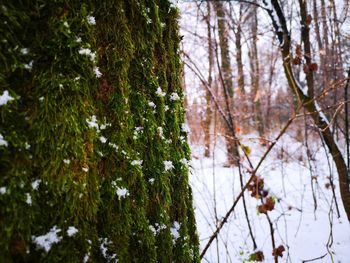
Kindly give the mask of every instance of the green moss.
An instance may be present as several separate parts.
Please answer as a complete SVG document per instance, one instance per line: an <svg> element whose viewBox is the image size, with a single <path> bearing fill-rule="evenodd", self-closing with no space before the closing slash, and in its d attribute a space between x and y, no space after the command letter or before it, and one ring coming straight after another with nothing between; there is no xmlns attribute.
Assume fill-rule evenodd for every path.
<svg viewBox="0 0 350 263"><path fill-rule="evenodd" d="M81 262L89 256L90 262L155 262L199 262L197 237L193 212L191 191L188 184L188 168L181 160L190 158L186 134L180 130L184 119L183 101L170 99L171 93L176 93L182 98L177 17L177 10L170 7L170 2L158 0L92 1L81 4L81 1L29 1L11 2L0 6L0 18L3 22L0 27L0 94L7 89L15 99L0 107L0 133L9 144L0 146L0 186L5 193L0 194L0 262ZM60 239L48 252L36 244L35 237L44 235L55 227L61 231L57 233ZM69 237L67 230L73 225L79 231L74 235ZM165 171L164 161L171 161L175 168ZM179 236L176 240L171 231L179 223ZM159 87L167 94L163 97L156 93ZM89 22L89 16L94 16L96 24ZM142 160L142 165L135 164L134 160ZM103 74L99 77L95 76L97 71Z"/></svg>

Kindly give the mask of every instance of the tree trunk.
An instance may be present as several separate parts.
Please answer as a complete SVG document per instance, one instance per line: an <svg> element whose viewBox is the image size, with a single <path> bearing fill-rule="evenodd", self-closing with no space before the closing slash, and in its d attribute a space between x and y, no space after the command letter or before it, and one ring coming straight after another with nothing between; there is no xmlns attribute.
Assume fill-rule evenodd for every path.
<svg viewBox="0 0 350 263"><path fill-rule="evenodd" d="M232 112L234 108L233 101L234 92L233 89L232 73L231 62L229 52L229 48L228 39L229 39L227 27L225 21L226 16L222 2L214 2L214 7L216 12L218 23L219 40L221 64L219 69L223 86L225 99L226 109L226 113L229 117L230 121L230 125L225 124L225 136L227 151L227 166L235 165L237 167L239 159L238 161L239 156L238 151L238 144L235 139L232 135L232 130L233 132L235 127L233 114Z"/></svg>
<svg viewBox="0 0 350 263"><path fill-rule="evenodd" d="M326 53L324 49L324 45L322 41L321 34L319 18L319 14L318 13L319 11L317 7L317 0L313 0L313 12L314 28L319 51L320 61L320 70L324 74L320 74L321 81L322 85L320 86L325 87L327 86L329 80L327 74L327 67L326 62L325 64L326 58L325 57ZM318 90L315 90L316 94L318 94Z"/></svg>
<svg viewBox="0 0 350 263"><path fill-rule="evenodd" d="M210 92L206 89L205 88L206 94L205 98L206 100L206 106L204 120L202 124L204 132L204 139L205 151L204 156L209 158L211 149L210 146L211 143L210 128L212 117L212 105L211 101L212 101ZM208 36L208 85L211 89L212 87L212 82L213 84L212 78L213 64L214 66L213 41L211 31L211 3L207 1L207 13L206 20Z"/></svg>
<svg viewBox="0 0 350 263"><path fill-rule="evenodd" d="M262 114L260 97L261 89L259 85L260 83L260 70L258 52L257 46L258 36L258 27L257 10L257 6L252 6L251 24L251 28L252 38L250 55L251 75L252 97L252 101L254 116L254 124L257 129L260 136L264 136L264 126Z"/></svg>
<svg viewBox="0 0 350 263"><path fill-rule="evenodd" d="M45 1L8 1L0 7L0 34L3 39L0 62L0 94L6 91L13 99L0 107L0 262L200 262L191 192L188 182L188 160L190 155L184 123L183 94L181 87L181 65L178 53L180 38L178 34L177 11L168 1L144 1L132 0L84 2L72 0L63 2Z"/></svg>
<svg viewBox="0 0 350 263"><path fill-rule="evenodd" d="M242 25L244 21L243 14L243 3L239 3L239 17L237 22L236 31L233 30L235 35L236 60L237 68L237 80L239 95L238 93L239 105L239 111L240 113L239 118L239 122L243 130L248 130L248 125L246 125L246 123L245 119L247 118L248 112L248 104L246 96L245 85L244 71L242 55Z"/></svg>

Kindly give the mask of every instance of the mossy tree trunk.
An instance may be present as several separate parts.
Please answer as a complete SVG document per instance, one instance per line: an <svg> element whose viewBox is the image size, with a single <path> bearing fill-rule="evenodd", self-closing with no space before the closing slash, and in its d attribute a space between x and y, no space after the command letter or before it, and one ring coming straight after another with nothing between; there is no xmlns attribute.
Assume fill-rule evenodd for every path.
<svg viewBox="0 0 350 263"><path fill-rule="evenodd" d="M0 7L0 95L3 99L0 110L0 262L199 262L198 247L191 192L188 182L188 161L190 157L185 124L180 75L181 65L178 52L179 39L177 21L177 9L167 1L160 0L78 1L8 1Z"/></svg>

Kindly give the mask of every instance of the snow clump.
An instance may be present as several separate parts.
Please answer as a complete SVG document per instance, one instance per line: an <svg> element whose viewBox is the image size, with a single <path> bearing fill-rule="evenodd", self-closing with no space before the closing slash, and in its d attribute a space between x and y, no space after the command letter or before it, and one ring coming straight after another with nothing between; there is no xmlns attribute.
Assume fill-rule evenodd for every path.
<svg viewBox="0 0 350 263"><path fill-rule="evenodd" d="M174 166L172 162L173 161L164 161L163 164L164 162L165 171L168 171L174 168Z"/></svg>
<svg viewBox="0 0 350 263"><path fill-rule="evenodd" d="M8 145L8 143L4 138L2 134L0 134L0 146L4 146L7 147Z"/></svg>
<svg viewBox="0 0 350 263"><path fill-rule="evenodd" d="M39 179L36 180L31 183L31 185L33 190L38 190L39 186L41 182L41 180Z"/></svg>
<svg viewBox="0 0 350 263"><path fill-rule="evenodd" d="M127 198L125 197L129 196L129 191L125 188L117 188L116 193L117 194L119 198Z"/></svg>
<svg viewBox="0 0 350 263"><path fill-rule="evenodd" d="M10 96L8 90L5 90L1 96L0 94L0 106L6 105L9 101L14 100L14 98Z"/></svg>
<svg viewBox="0 0 350 263"><path fill-rule="evenodd" d="M133 160L131 163L131 165L136 166L136 165L141 166L143 162L143 160Z"/></svg>
<svg viewBox="0 0 350 263"><path fill-rule="evenodd" d="M85 55L89 57L90 57L91 62L92 61L95 61L96 57L96 53L91 51L89 48L82 48L78 51L80 55Z"/></svg>
<svg viewBox="0 0 350 263"><path fill-rule="evenodd" d="M163 97L167 94L164 92L163 91L161 88L162 87L158 87L156 93L159 97Z"/></svg>
<svg viewBox="0 0 350 263"><path fill-rule="evenodd" d="M0 194L5 194L6 192L6 187L0 187Z"/></svg>
<svg viewBox="0 0 350 263"><path fill-rule="evenodd" d="M190 129L187 123L182 123L181 126L181 131L186 133L190 133Z"/></svg>
<svg viewBox="0 0 350 263"><path fill-rule="evenodd" d="M96 22L95 17L91 16L87 16L87 22L91 25L96 25Z"/></svg>
<svg viewBox="0 0 350 263"><path fill-rule="evenodd" d="M78 229L73 226L69 226L68 230L67 231L67 235L70 237L74 236L78 231Z"/></svg>
<svg viewBox="0 0 350 263"><path fill-rule="evenodd" d="M50 230L47 234L40 236L37 237L33 236L32 237L33 242L40 248L44 249L47 252L49 252L52 246L53 245L61 241L62 239L62 237L60 237L59 238L58 233L62 231L56 227L58 226L54 226L54 227L50 229Z"/></svg>
<svg viewBox="0 0 350 263"><path fill-rule="evenodd" d="M180 233L179 232L180 228L180 224L176 221L174 221L173 225L170 229L171 233L172 234L175 241L180 237Z"/></svg>
<svg viewBox="0 0 350 263"><path fill-rule="evenodd" d="M180 99L179 95L175 92L173 92L170 96L170 100L175 101L180 100Z"/></svg>

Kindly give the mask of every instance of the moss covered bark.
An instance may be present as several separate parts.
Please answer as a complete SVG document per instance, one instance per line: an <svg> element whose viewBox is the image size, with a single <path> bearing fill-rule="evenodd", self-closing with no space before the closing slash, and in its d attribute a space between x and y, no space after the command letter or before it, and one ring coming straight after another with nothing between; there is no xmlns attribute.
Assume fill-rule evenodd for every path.
<svg viewBox="0 0 350 263"><path fill-rule="evenodd" d="M79 1L10 1L0 6L0 95L4 100L7 91L11 99L0 105L0 262L199 262L197 239L191 192L188 182L188 161L190 157L186 131L180 77L179 40L177 22L177 10L167 1L157 0Z"/></svg>

